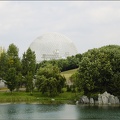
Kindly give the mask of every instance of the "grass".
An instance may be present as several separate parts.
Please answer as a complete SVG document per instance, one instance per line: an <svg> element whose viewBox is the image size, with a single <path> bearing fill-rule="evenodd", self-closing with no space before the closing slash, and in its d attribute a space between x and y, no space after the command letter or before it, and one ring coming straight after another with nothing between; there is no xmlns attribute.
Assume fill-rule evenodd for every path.
<svg viewBox="0 0 120 120"><path fill-rule="evenodd" d="M23 92L13 92L12 94L9 92L0 92L0 103L17 103L15 102L19 103L23 102L28 103L32 103L36 102L35 103L47 104L56 103L54 104L62 103L60 104L67 103L74 103L76 98L77 98L78 95L81 95L79 94L74 93L70 92L66 92L62 93L55 97L48 97L44 95L43 95L39 92L33 92L33 95L30 95L30 93L25 92L21 91Z"/></svg>
<svg viewBox="0 0 120 120"><path fill-rule="evenodd" d="M75 73L78 69L73 69L71 70L66 71L62 72L61 71L61 75L64 75L66 79L66 80L70 80L68 79L72 76L71 75Z"/></svg>
<svg viewBox="0 0 120 120"><path fill-rule="evenodd" d="M9 92L0 92L0 102L24 102L29 101L27 102L35 100L34 99L34 97L32 96L29 95L31 94L24 92L13 92L12 94Z"/></svg>
<svg viewBox="0 0 120 120"><path fill-rule="evenodd" d="M13 102L12 103L18 102L22 103L20 102L32 103L34 102L43 104L56 103L54 104L61 103L73 103L76 98L82 94L78 93L80 94L76 93L68 92L64 92L55 97L48 97L44 95L43 95L39 92L33 92L33 95L29 95L31 94L24 91L17 92L13 92L12 94L9 92L6 91L9 89L3 88L1 89L0 90L0 103L9 103ZM61 73L61 75L64 75L67 81L68 79L69 81L69 77L77 71L77 69L72 69L74 70L69 70ZM53 99L55 100L52 100Z"/></svg>

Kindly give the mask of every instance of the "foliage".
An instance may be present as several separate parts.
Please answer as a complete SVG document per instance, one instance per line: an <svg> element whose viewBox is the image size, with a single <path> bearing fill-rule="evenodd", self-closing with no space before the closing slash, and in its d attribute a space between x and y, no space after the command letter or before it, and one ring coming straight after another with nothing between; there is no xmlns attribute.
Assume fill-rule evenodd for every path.
<svg viewBox="0 0 120 120"><path fill-rule="evenodd" d="M19 91L19 88L22 87L23 78L21 72L19 72L17 76L16 74L16 90Z"/></svg>
<svg viewBox="0 0 120 120"><path fill-rule="evenodd" d="M40 67L37 73L37 77L35 78L37 78L36 82L36 86L38 90L42 92L42 94L47 94L49 96L54 96L61 92L63 87L64 87L65 82L65 78L64 77L60 75L60 70L57 68L59 67L53 66L50 64L49 64L44 67Z"/></svg>
<svg viewBox="0 0 120 120"><path fill-rule="evenodd" d="M26 91L29 92L30 90L31 94L32 94L34 87L33 79L33 75L32 72L28 72L25 78L26 80Z"/></svg>
<svg viewBox="0 0 120 120"><path fill-rule="evenodd" d="M5 80L6 76L7 68L8 70L8 60L7 53L3 52L2 54L1 52L0 61L0 77Z"/></svg>
<svg viewBox="0 0 120 120"><path fill-rule="evenodd" d="M19 50L18 49L14 44L10 44L8 50L7 50L8 64L9 69L10 67L14 67L15 68L17 73L16 74L20 73L18 72L21 71L21 63L20 59L18 55Z"/></svg>
<svg viewBox="0 0 120 120"><path fill-rule="evenodd" d="M37 64L37 68L45 66L46 64L50 64L58 66L58 68L59 68L61 72L69 70L74 69L79 67L79 61L81 60L82 56L81 54L78 54L74 56L70 56L66 58L68 59L51 60L49 61L42 61L41 63Z"/></svg>
<svg viewBox="0 0 120 120"><path fill-rule="evenodd" d="M79 92L83 91L82 80L79 80L79 74L77 70L75 73L70 76L70 78L71 82L75 83L73 85L78 88L75 90Z"/></svg>
<svg viewBox="0 0 120 120"><path fill-rule="evenodd" d="M120 50L120 46L110 45L112 46L105 46L101 48L97 49L94 49L90 50L82 55L83 56L81 61L79 65L78 78L76 82L77 87L80 88L82 85L83 91L84 89L85 94L89 94L97 92L101 92L108 91L109 93L116 94L120 94L120 92L118 92L118 90L120 83Z"/></svg>
<svg viewBox="0 0 120 120"><path fill-rule="evenodd" d="M7 77L6 78L6 82L5 82L8 88L11 92L15 89L16 85L16 72L15 68L10 68L8 71Z"/></svg>
<svg viewBox="0 0 120 120"><path fill-rule="evenodd" d="M55 96L62 92L62 88L64 87L65 83L65 76L64 78L60 72L80 67L79 68L76 73L71 76L70 79L74 84L74 85L70 87L70 91L75 92L77 86L77 91L84 91L84 93L89 95L92 94L92 95L106 91L112 94L116 95L120 95L119 86L120 88L120 46L118 45L110 45L99 48L92 49L82 54L78 54L74 56L67 57L67 59L52 60L48 61L44 61L38 64L36 64L36 57L34 52L29 48L28 49L23 55L22 60L19 58L18 54L19 50L14 44L10 44L8 48L7 52L3 51L0 56L0 78L1 78L5 80L7 85L11 92L16 88L18 90L22 85L26 85L26 90L32 92L35 86L34 87L35 76L36 78L36 87L43 95L47 94L49 96Z"/></svg>
<svg viewBox="0 0 120 120"><path fill-rule="evenodd" d="M28 91L32 92L34 87L33 88L34 84L33 86L33 81L35 73L36 67L36 59L35 52L33 52L29 47L27 51L26 52L26 53L23 54L22 63L22 75L23 75L25 79L23 80L25 80L24 83L25 81L26 91L30 92Z"/></svg>
<svg viewBox="0 0 120 120"><path fill-rule="evenodd" d="M33 52L29 47L26 52L26 53L23 54L22 61L22 72L23 76L27 75L28 72L32 72L33 76L35 74L36 66L36 59L35 52Z"/></svg>
<svg viewBox="0 0 120 120"><path fill-rule="evenodd" d="M1 74L0 75L6 82L5 82L8 88L9 90L10 88L11 93L16 87L16 75L18 75L20 73L21 69L21 64L20 59L18 55L19 50L18 49L14 44L10 44L6 53L4 52L1 54L0 61L1 66L0 71Z"/></svg>

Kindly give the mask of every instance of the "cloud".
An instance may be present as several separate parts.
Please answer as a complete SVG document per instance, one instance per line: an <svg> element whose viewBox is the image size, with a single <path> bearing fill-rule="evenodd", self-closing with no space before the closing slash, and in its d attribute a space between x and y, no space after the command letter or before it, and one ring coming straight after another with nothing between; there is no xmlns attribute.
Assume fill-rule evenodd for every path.
<svg viewBox="0 0 120 120"><path fill-rule="evenodd" d="M1 0L0 5L0 44L3 46L8 46L11 42L15 43L19 47L21 54L27 49L32 41L37 37L41 35L46 32L58 32L62 33L72 39L77 47L79 52L83 52L91 48L98 47L109 44L120 44L119 40L120 22L120 2L114 1L103 1L105 2L99 1L84 1L49 1L13 1L7 2L9 1L3 2Z"/></svg>

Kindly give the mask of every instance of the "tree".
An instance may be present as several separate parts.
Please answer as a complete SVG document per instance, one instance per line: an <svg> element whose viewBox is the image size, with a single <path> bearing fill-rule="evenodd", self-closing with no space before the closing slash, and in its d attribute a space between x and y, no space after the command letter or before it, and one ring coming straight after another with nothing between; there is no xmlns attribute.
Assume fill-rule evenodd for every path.
<svg viewBox="0 0 120 120"><path fill-rule="evenodd" d="M84 53L82 56L82 57L81 61L79 65L78 76L79 76L76 82L77 84L76 84L78 88L81 86L82 86L85 93L86 94L91 94L97 92L102 93L100 92L108 91L109 93L116 94L120 94L118 91L118 89L120 86L120 51L120 46L112 45L108 45L110 46L106 46L96 49L88 50L88 52ZM78 84L79 82L81 85Z"/></svg>
<svg viewBox="0 0 120 120"><path fill-rule="evenodd" d="M34 85L33 80L33 76L32 72L28 72L25 78L27 82L26 83L26 91L31 93L32 94L33 93Z"/></svg>
<svg viewBox="0 0 120 120"><path fill-rule="evenodd" d="M70 78L71 82L73 82L73 85L77 88L77 92L78 90L79 92L83 90L82 81L83 83L83 81L79 79L79 72L77 71L73 74L72 74Z"/></svg>
<svg viewBox="0 0 120 120"><path fill-rule="evenodd" d="M58 94L57 87L58 82L57 81L55 78L51 77L48 79L44 79L44 80L41 85L41 90L42 94L47 93L47 96L54 96Z"/></svg>
<svg viewBox="0 0 120 120"><path fill-rule="evenodd" d="M78 72L79 70L79 73L80 81L77 83L82 83L82 85L80 85L78 84L77 87L78 85L83 87L85 94L89 93L90 92L94 89L94 83L92 77L93 77L91 73L92 73L92 71L88 71L88 70L92 70L92 67L91 69L89 68L94 66L91 66L91 64L88 58L87 57L83 57L85 58L81 60L83 61L80 62L80 66ZM80 89L79 87L78 89Z"/></svg>
<svg viewBox="0 0 120 120"><path fill-rule="evenodd" d="M75 57L78 55L74 56L67 57L68 65L67 70L78 68L79 60L78 62L79 58Z"/></svg>
<svg viewBox="0 0 120 120"><path fill-rule="evenodd" d="M36 59L35 52L33 52L29 47L27 51L26 52L26 53L23 54L22 63L22 72L24 76L27 75L28 72L32 72L33 76L35 74L36 64Z"/></svg>
<svg viewBox="0 0 120 120"><path fill-rule="evenodd" d="M120 95L119 86L120 88L120 46L118 45L111 45L103 47L100 49L105 49L107 54L109 55L110 62L112 67L113 74L110 82L108 87L109 91L108 92L113 94L116 95Z"/></svg>
<svg viewBox="0 0 120 120"><path fill-rule="evenodd" d="M8 88L11 92L11 94L14 89L15 89L17 81L16 80L16 72L15 67L14 69L13 67L9 69L7 74L6 81L7 82L5 82Z"/></svg>
<svg viewBox="0 0 120 120"><path fill-rule="evenodd" d="M45 60L43 61L38 64L37 63L37 68L45 66L47 64L52 64L54 67L55 65L58 66L61 72L64 71L77 68L79 67L79 62L81 61L82 55L80 54L78 54L74 56L70 56L65 59L54 60L56 59L47 61Z"/></svg>
<svg viewBox="0 0 120 120"><path fill-rule="evenodd" d="M19 50L14 44L10 44L7 51L7 62L8 60L7 65L8 68L7 69L8 71L5 72L9 75L9 69L12 70L13 70L14 73L13 67L15 69L15 73L17 77L20 73L21 75L21 63L18 53L19 55ZM21 86L17 86L19 85L16 83L18 81L15 80L15 85L14 82L10 82L14 84L14 85L12 86L17 85L16 87L17 89ZM9 83L8 78L7 79L7 83Z"/></svg>
<svg viewBox="0 0 120 120"><path fill-rule="evenodd" d="M5 49L1 47L0 48L0 55L1 57L1 53L5 52Z"/></svg>
<svg viewBox="0 0 120 120"><path fill-rule="evenodd" d="M10 44L7 51L8 63L8 67L14 67L16 69L17 75L21 70L21 62L19 56L18 57L19 50L14 44Z"/></svg>
<svg viewBox="0 0 120 120"><path fill-rule="evenodd" d="M6 78L7 73L6 75L8 68L8 60L7 53L3 52L2 54L1 52L0 61L0 77L5 80Z"/></svg>
<svg viewBox="0 0 120 120"><path fill-rule="evenodd" d="M37 72L37 79L35 83L35 85L39 92L42 91L43 95L45 90L41 90L41 86L42 86L44 80L45 82L46 78L44 75L39 74L39 72Z"/></svg>
<svg viewBox="0 0 120 120"><path fill-rule="evenodd" d="M53 66L50 64L45 65L47 66L42 67L41 66L37 72L36 85L36 86L39 91L43 93L41 94L47 94L49 96L54 96L60 93L65 84L65 79L64 77L60 75L60 71L58 67L57 66Z"/></svg>
<svg viewBox="0 0 120 120"><path fill-rule="evenodd" d="M25 80L26 87L26 91L28 91L28 92L33 90L33 87L30 86L33 86L33 81L30 80L33 80L35 74L36 66L36 59L35 52L33 52L29 47L28 50L27 49L26 53L23 54L22 63L22 74L25 78L26 82Z"/></svg>
<svg viewBox="0 0 120 120"><path fill-rule="evenodd" d="M19 91L19 88L22 87L23 79L21 72L19 72L17 76L16 74L16 90Z"/></svg>

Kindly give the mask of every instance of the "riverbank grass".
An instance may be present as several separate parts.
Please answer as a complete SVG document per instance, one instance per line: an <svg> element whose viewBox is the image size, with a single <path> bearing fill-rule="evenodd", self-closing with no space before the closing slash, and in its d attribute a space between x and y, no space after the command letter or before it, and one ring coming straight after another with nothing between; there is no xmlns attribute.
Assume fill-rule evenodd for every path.
<svg viewBox="0 0 120 120"><path fill-rule="evenodd" d="M78 95L79 97L80 93L65 92L58 95L59 96L52 97L48 97L44 95L39 92L33 92L32 96L30 93L25 92L21 91L23 92L13 92L12 94L9 92L0 92L0 103L13 103L17 102L20 103L18 102L22 103L20 102L31 103L35 103L33 102L38 103L45 104L49 103L47 104L52 103L70 103L74 102Z"/></svg>

